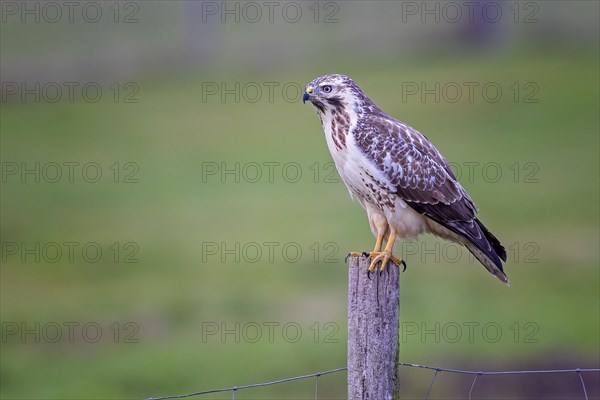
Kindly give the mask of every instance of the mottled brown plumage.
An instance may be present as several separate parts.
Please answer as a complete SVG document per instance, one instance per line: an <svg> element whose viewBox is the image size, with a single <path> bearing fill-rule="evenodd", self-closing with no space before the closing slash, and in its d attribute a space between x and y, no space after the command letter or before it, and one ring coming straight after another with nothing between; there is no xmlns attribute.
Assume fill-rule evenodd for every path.
<svg viewBox="0 0 600 400"><path fill-rule="evenodd" d="M316 79L308 84L303 99L308 100L315 106L323 126L328 146L341 177L353 197L357 198L368 214L372 231L379 238L373 254L385 254L384 263L390 258L395 236L410 240L425 231L466 246L485 267L502 282L509 283L501 263L506 260L506 252L496 237L488 231L477 217L477 208L455 177L445 159L427 138L413 128L387 115L368 98L353 80L343 75L327 75ZM381 241L384 237L389 238L385 252L380 252Z"/></svg>

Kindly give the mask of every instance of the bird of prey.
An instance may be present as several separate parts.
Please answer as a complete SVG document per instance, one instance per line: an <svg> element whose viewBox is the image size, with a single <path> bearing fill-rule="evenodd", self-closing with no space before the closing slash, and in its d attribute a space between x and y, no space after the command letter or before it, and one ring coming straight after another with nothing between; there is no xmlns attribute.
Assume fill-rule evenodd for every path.
<svg viewBox="0 0 600 400"><path fill-rule="evenodd" d="M315 107L322 124L327 144L340 176L347 187L352 197L358 200L367 213L371 229L377 239L374 250L369 253L350 253L354 255L364 254L372 259L369 269L369 274L381 263L380 271L384 269L389 261L399 266L406 263L392 254L396 238L414 240L420 233L429 233L465 246L491 274L508 285L508 279L503 269L502 261L506 261L506 251L499 241L483 224L477 217L477 209L470 197L457 180L444 157L424 135L408 125L385 114L373 101L369 99L353 80L344 75L332 74L317 78L307 84L303 97L303 102L310 101ZM384 239L388 241L383 252L382 247Z"/></svg>

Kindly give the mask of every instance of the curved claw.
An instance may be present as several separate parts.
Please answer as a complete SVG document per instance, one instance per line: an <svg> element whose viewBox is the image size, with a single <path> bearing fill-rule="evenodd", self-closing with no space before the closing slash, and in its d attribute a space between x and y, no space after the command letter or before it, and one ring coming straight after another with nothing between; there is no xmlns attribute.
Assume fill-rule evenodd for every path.
<svg viewBox="0 0 600 400"><path fill-rule="evenodd" d="M364 255L364 251L363 253L353 252L349 252L345 258L345 262L347 263L348 258L353 257L357 257L363 255Z"/></svg>
<svg viewBox="0 0 600 400"><path fill-rule="evenodd" d="M374 257L368 269L367 274L368 279L371 280L370 274L375 270L377 264L381 264L380 269L380 276L382 272L383 272L387 265L388 261L390 261L397 266L400 267L401 264L403 268L402 272L406 271L407 265L405 261L401 258L397 258L390 252L363 252L361 256L368 257Z"/></svg>

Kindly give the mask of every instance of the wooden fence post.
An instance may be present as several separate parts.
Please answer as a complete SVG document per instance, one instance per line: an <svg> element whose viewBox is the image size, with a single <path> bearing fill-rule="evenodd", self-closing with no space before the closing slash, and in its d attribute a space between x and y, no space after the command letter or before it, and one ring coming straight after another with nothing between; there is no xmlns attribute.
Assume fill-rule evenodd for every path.
<svg viewBox="0 0 600 400"><path fill-rule="evenodd" d="M389 400L398 398L398 383L397 379L399 346L399 295L400 291L399 276L399 268L390 262L381 275L378 268L368 280L367 270L371 260L365 257L349 257L348 301L348 400Z"/></svg>

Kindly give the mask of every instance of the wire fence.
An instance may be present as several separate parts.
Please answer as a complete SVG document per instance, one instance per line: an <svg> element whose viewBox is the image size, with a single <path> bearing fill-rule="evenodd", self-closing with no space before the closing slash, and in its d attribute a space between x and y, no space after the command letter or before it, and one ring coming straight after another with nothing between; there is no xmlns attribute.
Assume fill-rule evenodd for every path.
<svg viewBox="0 0 600 400"><path fill-rule="evenodd" d="M471 400L473 391L476 385L478 377L483 376L514 375L539 374L576 374L581 384L580 393L582 399L589 400L588 393L584 377L586 373L600 372L600 369L592 368L563 369L545 370L522 370L500 371L477 371L452 369L409 363L399 363L400 367L425 369L434 371L433 375L424 398L428 400L437 378L442 373L469 375L474 376L468 394L468 399ZM209 394L225 392L231 392L232 399L235 400L235 395L237 391L260 387L282 384L287 382L315 378L314 397L315 400L319 399L318 389L319 379L321 376L347 371L347 367L335 369L304 375L286 378L273 381L230 387L231 388L216 389L197 392L187 394L148 398L147 400L157 400L180 399Z"/></svg>

